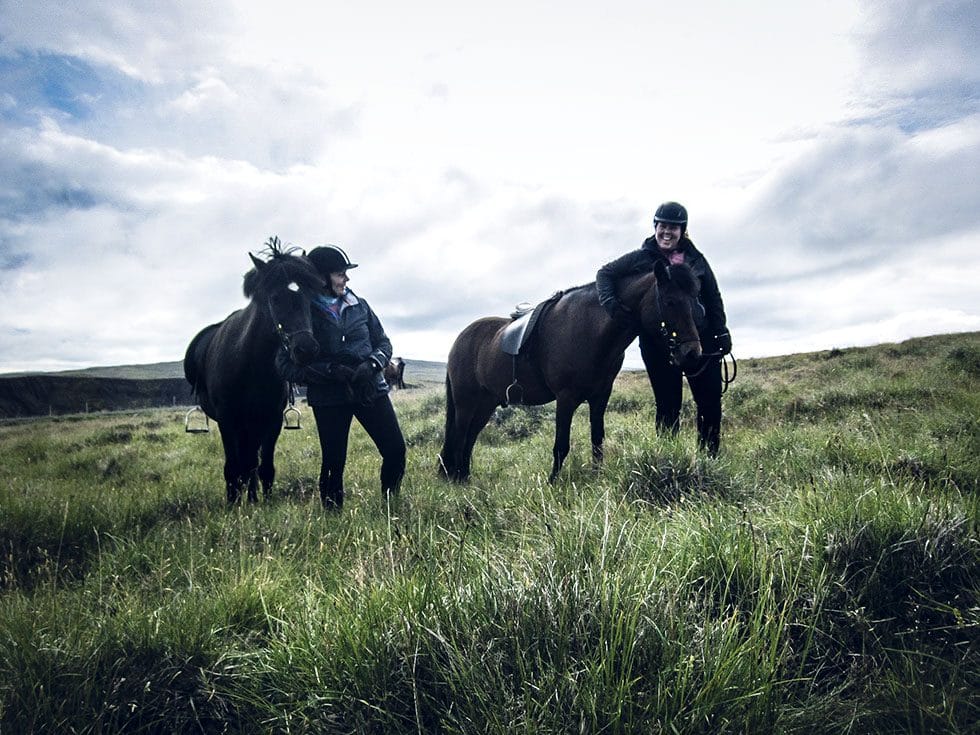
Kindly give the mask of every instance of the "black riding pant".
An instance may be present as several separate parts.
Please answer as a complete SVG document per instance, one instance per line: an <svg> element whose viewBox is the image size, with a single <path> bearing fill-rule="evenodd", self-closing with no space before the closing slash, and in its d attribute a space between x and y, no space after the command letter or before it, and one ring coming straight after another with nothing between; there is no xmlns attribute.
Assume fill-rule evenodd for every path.
<svg viewBox="0 0 980 735"><path fill-rule="evenodd" d="M356 417L378 449L382 458L380 474L382 497L397 493L405 470L406 462L406 447L391 400L387 395L383 395L368 405L346 404L313 407L322 453L322 460L319 484L321 498L326 505L342 506L344 494L344 472L347 456L349 433L353 417Z"/></svg>
<svg viewBox="0 0 980 735"><path fill-rule="evenodd" d="M682 370L671 364L667 352L655 337L641 333L639 341L641 353L653 391L656 405L656 422L658 430L676 433L679 427L679 420L682 402ZM702 358L699 365L687 379L697 410L696 421L699 445L713 455L717 454L720 445L722 377L720 360L716 357Z"/></svg>

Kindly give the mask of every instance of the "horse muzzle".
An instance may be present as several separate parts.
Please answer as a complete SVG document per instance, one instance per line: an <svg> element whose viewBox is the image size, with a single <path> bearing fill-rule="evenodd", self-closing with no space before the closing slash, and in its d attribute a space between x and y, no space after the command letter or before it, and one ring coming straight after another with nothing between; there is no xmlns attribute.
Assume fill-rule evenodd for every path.
<svg viewBox="0 0 980 735"><path fill-rule="evenodd" d="M319 345L312 333L307 331L290 334L288 342L290 356L293 362L299 365L307 365L315 358L319 351Z"/></svg>
<svg viewBox="0 0 980 735"><path fill-rule="evenodd" d="M670 362L677 367L683 370L687 370L696 366L702 354L701 343L697 340L692 340L679 343L670 350Z"/></svg>

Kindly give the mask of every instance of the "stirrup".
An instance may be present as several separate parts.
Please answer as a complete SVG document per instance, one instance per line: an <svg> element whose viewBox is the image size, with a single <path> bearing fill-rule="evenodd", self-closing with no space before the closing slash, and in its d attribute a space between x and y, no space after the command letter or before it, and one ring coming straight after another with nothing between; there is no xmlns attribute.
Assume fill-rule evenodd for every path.
<svg viewBox="0 0 980 735"><path fill-rule="evenodd" d="M208 417L203 411L200 406L195 406L186 412L185 417L185 432L194 434L199 433L209 433L210 430Z"/></svg>
<svg viewBox="0 0 980 735"><path fill-rule="evenodd" d="M288 406L283 413L283 428L289 430L297 430L301 428L301 424L300 419L301 415L299 410L293 406Z"/></svg>

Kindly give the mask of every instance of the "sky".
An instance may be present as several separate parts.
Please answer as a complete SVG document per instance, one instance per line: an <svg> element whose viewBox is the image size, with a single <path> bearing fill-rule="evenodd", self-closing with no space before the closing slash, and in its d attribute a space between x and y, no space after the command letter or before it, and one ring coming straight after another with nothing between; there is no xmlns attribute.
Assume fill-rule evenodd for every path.
<svg viewBox="0 0 980 735"><path fill-rule="evenodd" d="M829 0L821 3L631 0L361 1L175 2L168 0L0 0L0 372L41 371L180 360L193 334L246 304L241 279L269 236L306 249L328 242L342 246L359 266L350 272L352 290L371 304L403 358L444 361L454 338L469 322L595 279L597 267L638 246L652 233L652 212L665 200L681 201L689 210L691 237L708 259L721 287L737 358L758 357L900 341L911 337L980 329L980 4L970 0ZM626 365L640 365L634 345Z"/></svg>

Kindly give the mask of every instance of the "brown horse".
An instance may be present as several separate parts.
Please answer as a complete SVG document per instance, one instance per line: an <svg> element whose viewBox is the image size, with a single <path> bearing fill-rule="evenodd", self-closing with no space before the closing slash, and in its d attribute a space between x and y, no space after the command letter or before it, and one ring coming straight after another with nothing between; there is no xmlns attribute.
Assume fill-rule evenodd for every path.
<svg viewBox="0 0 980 735"><path fill-rule="evenodd" d="M392 389L405 389L404 377L405 363L401 357L393 357L384 368L384 375L386 382L390 385Z"/></svg>
<svg viewBox="0 0 980 735"><path fill-rule="evenodd" d="M508 387L516 380L521 389L523 404L540 405L557 400L555 441L550 481L554 481L568 453L571 422L577 407L587 400L589 404L592 451L595 462L601 461L604 435L604 414L615 378L623 363L625 350L641 330L661 336L675 364L685 368L696 363L702 352L694 317L698 280L687 265L666 266L658 261L656 270L622 279L619 286L620 302L632 312L633 320L613 320L599 303L594 282L568 291L541 313L530 343L516 359L501 350L501 335L511 319L487 316L472 323L460 333L450 351L447 366L446 388L447 406L444 444L440 457L440 473L459 482L468 479L474 442L498 406L508 404Z"/></svg>

